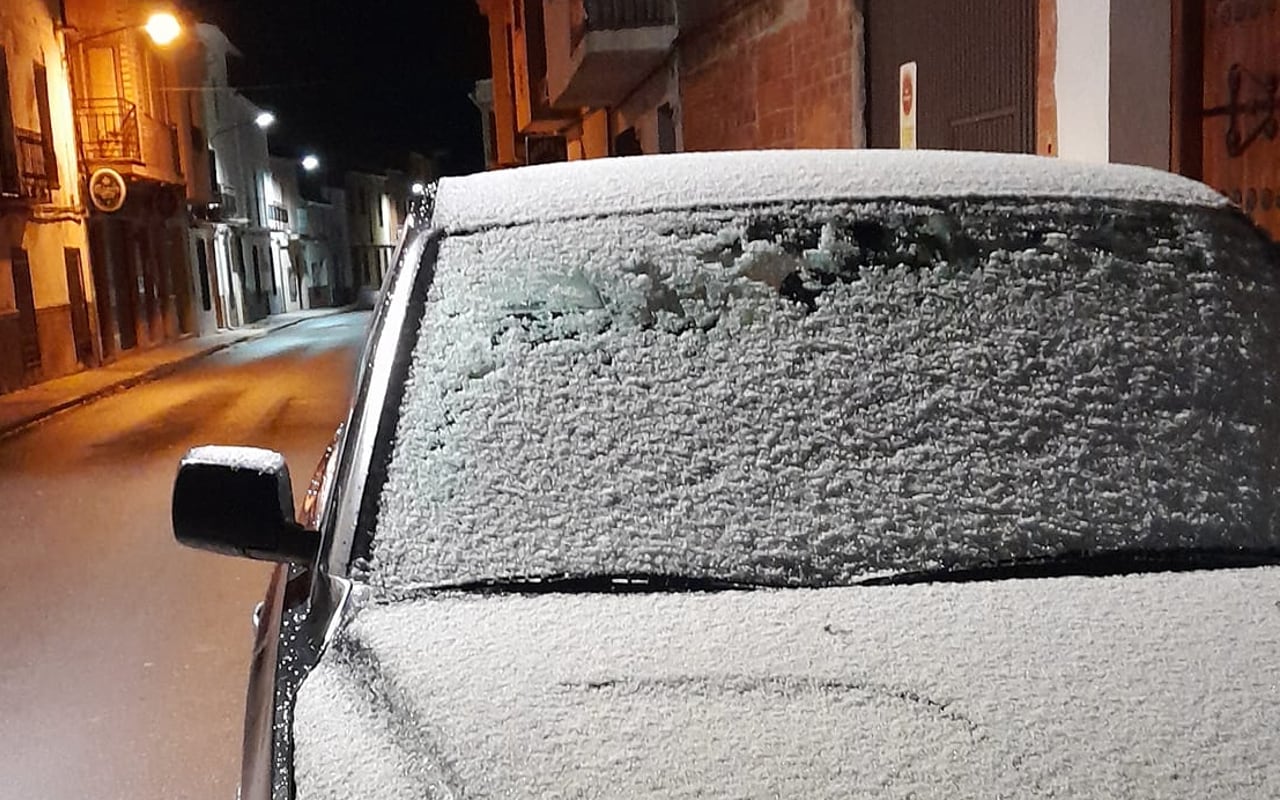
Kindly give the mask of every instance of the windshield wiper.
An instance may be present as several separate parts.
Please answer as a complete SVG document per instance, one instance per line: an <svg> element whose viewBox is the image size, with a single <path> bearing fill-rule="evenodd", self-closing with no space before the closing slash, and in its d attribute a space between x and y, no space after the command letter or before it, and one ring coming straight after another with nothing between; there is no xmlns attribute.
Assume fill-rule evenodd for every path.
<svg viewBox="0 0 1280 800"><path fill-rule="evenodd" d="M644 593L746 591L773 587L765 584L705 577L643 573L622 573L618 574L526 576L498 578L431 587L430 592L456 592L531 594L556 593Z"/></svg>
<svg viewBox="0 0 1280 800"><path fill-rule="evenodd" d="M861 580L858 585L891 585L945 582L963 582L1072 576L1109 576L1140 573L1168 572L1259 567L1280 564L1280 549L1206 548L1160 549L1130 549L1091 553L1077 552L1005 561L972 568L912 571Z"/></svg>

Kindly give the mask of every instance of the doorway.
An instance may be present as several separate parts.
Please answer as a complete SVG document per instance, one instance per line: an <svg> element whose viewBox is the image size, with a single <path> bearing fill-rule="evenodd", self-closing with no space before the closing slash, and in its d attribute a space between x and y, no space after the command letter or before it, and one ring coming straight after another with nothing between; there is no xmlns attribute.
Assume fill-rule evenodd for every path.
<svg viewBox="0 0 1280 800"><path fill-rule="evenodd" d="M83 280L81 251L77 248L64 248L64 256L75 351L78 363L84 366L92 366L94 361L93 340L88 305Z"/></svg>
<svg viewBox="0 0 1280 800"><path fill-rule="evenodd" d="M11 259L15 298L19 319L20 346L24 373L29 377L37 376L41 367L41 357L32 280L28 255L24 249L14 247L11 251Z"/></svg>
<svg viewBox="0 0 1280 800"><path fill-rule="evenodd" d="M1280 4L1231 0L1183 0L1179 19L1184 41L1181 96L1184 107L1177 155L1181 172L1203 181L1230 198L1274 238L1280 238L1280 45Z"/></svg>

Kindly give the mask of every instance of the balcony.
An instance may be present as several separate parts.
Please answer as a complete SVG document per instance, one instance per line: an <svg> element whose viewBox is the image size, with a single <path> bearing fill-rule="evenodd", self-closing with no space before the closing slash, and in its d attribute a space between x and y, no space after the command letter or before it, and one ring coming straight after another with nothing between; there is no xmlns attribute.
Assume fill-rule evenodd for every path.
<svg viewBox="0 0 1280 800"><path fill-rule="evenodd" d="M51 199L51 185L48 175L45 144L41 132L20 128L15 130L16 158L16 173L8 175L4 185L0 187L0 199L29 203L48 203Z"/></svg>
<svg viewBox="0 0 1280 800"><path fill-rule="evenodd" d="M192 212L197 219L208 222L221 223L242 223L246 221L243 215L243 210L240 206L238 195L233 187L221 185L215 185L212 189L212 200L206 203L195 201L191 203Z"/></svg>
<svg viewBox="0 0 1280 800"><path fill-rule="evenodd" d="M573 0L546 5L547 87L551 103L559 108L608 107L618 105L669 56L677 34L673 0Z"/></svg>
<svg viewBox="0 0 1280 800"><path fill-rule="evenodd" d="M271 230L283 230L287 229L290 217L288 209L282 205L274 203L268 204L268 213Z"/></svg>
<svg viewBox="0 0 1280 800"><path fill-rule="evenodd" d="M221 186L217 194L217 199L219 210L219 215L222 220L240 220L246 218L239 204L239 199L233 188L226 186Z"/></svg>
<svg viewBox="0 0 1280 800"><path fill-rule="evenodd" d="M552 106L547 83L547 57L543 5L545 0L515 0L516 18L520 23L513 31L511 63L516 104L516 120L518 131L527 134L556 134L580 119L576 109L559 109Z"/></svg>
<svg viewBox="0 0 1280 800"><path fill-rule="evenodd" d="M173 183L182 182L176 128L141 112L135 104L121 98L88 98L77 101L75 110L83 157L91 169L108 165L130 176Z"/></svg>

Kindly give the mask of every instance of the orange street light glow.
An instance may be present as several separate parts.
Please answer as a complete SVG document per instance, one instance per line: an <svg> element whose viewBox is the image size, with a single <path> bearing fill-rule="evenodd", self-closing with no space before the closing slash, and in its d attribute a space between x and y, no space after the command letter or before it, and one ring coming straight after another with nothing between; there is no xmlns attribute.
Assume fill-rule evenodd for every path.
<svg viewBox="0 0 1280 800"><path fill-rule="evenodd" d="M172 43L181 35L182 29L180 23L172 13L164 12L159 12L151 15L144 27L145 31L154 43L160 46L165 46Z"/></svg>

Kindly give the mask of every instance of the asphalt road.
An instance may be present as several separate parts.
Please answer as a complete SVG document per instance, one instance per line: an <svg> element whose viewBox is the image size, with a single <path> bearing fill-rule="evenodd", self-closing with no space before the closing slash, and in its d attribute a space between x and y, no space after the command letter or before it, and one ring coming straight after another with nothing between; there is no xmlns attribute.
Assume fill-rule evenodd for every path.
<svg viewBox="0 0 1280 800"><path fill-rule="evenodd" d="M0 796L3 800L234 798L237 784L245 682L251 639L250 612L265 590L269 566L186 550L173 543L168 502L176 463L188 447L209 443L252 444L282 451L290 464L297 502L347 406L356 359L370 315L357 313L314 319L208 357L175 374L56 417L0 445L0 741Z"/></svg>

